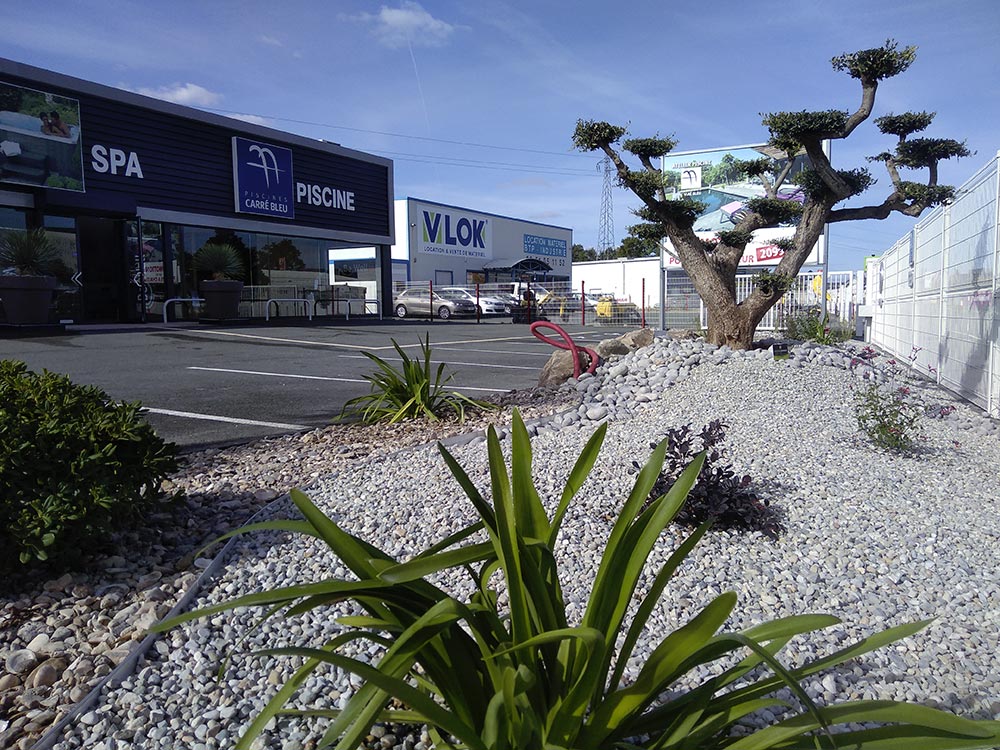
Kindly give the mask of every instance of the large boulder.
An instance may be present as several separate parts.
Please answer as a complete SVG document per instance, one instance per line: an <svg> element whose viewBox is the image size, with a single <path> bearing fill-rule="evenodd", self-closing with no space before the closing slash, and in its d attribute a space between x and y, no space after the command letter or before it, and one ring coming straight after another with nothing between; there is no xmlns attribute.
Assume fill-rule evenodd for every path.
<svg viewBox="0 0 1000 750"><path fill-rule="evenodd" d="M542 369L538 383L539 387L552 387L560 385L574 376L573 354L567 350L558 350L552 354ZM589 365L589 356L581 350L578 354L581 372L585 371Z"/></svg>
<svg viewBox="0 0 1000 750"><path fill-rule="evenodd" d="M602 341L597 345L596 350L599 355L602 359L607 359L612 356L618 356L628 354L631 350L628 345L619 338L607 339Z"/></svg>
<svg viewBox="0 0 1000 750"><path fill-rule="evenodd" d="M634 350L648 346L652 344L654 340L654 334L651 328L644 328L631 331L620 337L620 341L627 346L630 350Z"/></svg>

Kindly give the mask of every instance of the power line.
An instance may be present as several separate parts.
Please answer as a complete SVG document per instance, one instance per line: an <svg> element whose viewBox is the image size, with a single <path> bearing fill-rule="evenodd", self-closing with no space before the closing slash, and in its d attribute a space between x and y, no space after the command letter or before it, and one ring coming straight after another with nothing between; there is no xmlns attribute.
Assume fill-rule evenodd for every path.
<svg viewBox="0 0 1000 750"><path fill-rule="evenodd" d="M569 176L579 176L594 177L593 171L556 166L548 167L542 165L499 162L430 155L418 154L371 149L370 152L380 155L389 156L401 161L412 161L420 163L433 163L445 166L458 166L475 167L487 169L504 169L512 171L530 171L549 174L557 174Z"/></svg>
<svg viewBox="0 0 1000 750"><path fill-rule="evenodd" d="M240 112L235 111L204 107L204 110L227 115L243 115L250 114L255 117L282 122L287 122L304 125L393 137L455 145L530 153L561 156L592 158L586 154L571 151L559 152L468 142L380 131L291 118Z"/></svg>

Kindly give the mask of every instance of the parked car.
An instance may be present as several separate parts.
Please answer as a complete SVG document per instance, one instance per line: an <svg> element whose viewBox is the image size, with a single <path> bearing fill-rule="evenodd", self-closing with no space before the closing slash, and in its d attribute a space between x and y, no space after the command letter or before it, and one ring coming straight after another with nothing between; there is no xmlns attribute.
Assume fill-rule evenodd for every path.
<svg viewBox="0 0 1000 750"><path fill-rule="evenodd" d="M510 314L510 303L503 300L495 296L491 293L485 293L481 292L479 296L480 315L499 315ZM435 290L444 293L454 293L461 296L476 305L476 296L475 292L463 287L442 287Z"/></svg>
<svg viewBox="0 0 1000 750"><path fill-rule="evenodd" d="M428 316L434 315L443 320L449 319L453 316L476 316L476 306L474 302L470 302L462 295L444 290L435 290L432 302L428 288L410 288L402 291L395 295L393 300L394 310L397 317L404 318L409 315Z"/></svg>

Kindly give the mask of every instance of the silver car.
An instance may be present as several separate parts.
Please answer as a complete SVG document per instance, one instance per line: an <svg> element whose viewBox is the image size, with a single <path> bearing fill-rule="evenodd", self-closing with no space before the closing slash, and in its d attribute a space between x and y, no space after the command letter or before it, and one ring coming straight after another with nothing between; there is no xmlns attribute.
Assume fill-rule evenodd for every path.
<svg viewBox="0 0 1000 750"><path fill-rule="evenodd" d="M481 292L479 296L480 315L499 315L510 314L510 303L496 297L489 293ZM443 293L454 293L461 296L468 301L476 305L476 296L475 292L463 287L444 287L439 290Z"/></svg>
<svg viewBox="0 0 1000 750"><path fill-rule="evenodd" d="M469 302L464 296L445 290L435 290L432 302L429 290L425 288L411 288L402 291L395 295L393 302L396 316L402 318L412 315L428 317L434 315L443 320L449 319L453 316L476 316L476 306L474 302Z"/></svg>

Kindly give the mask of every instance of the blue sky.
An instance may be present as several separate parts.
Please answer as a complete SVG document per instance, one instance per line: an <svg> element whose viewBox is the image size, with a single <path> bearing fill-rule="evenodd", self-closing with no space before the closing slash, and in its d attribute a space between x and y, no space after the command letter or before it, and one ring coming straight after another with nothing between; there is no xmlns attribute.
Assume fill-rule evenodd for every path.
<svg viewBox="0 0 1000 750"><path fill-rule="evenodd" d="M60 4L18 0L7 7L2 55L22 62L388 156L395 161L395 193L569 227L584 246L597 245L602 184L596 155L573 152L570 138L578 117L628 124L632 136L673 135L681 151L766 141L760 112L857 107L858 83L829 66L834 55L881 44L888 36L919 49L910 71L881 85L874 115L925 110L939 113L927 135L965 139L976 156L941 165L941 182L960 185L999 149L1000 3L996 0L755 0L702 2L630 0L614 3L518 2L442 0L238 2L86 0ZM859 268L866 254L879 253L909 229L914 220L904 218L833 225L831 237L831 269ZM834 142L834 160L841 169L866 165L863 157L889 148L892 142L867 122L848 141ZM636 220L629 210L639 204L627 191L614 188L614 223L617 242ZM889 179L874 166L879 183L863 197L864 202L881 202Z"/></svg>

